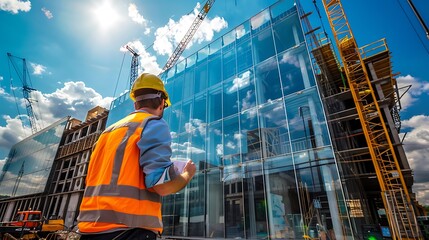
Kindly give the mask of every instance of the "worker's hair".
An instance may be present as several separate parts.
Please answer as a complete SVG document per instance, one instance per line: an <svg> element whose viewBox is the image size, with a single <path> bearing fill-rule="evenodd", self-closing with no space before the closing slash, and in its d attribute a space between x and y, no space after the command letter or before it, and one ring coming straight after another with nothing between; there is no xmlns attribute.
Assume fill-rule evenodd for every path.
<svg viewBox="0 0 429 240"><path fill-rule="evenodd" d="M141 109L139 108L146 107L152 109L157 109L162 103L162 98L165 99L166 99L166 97L164 93L160 92L161 94L161 98L158 98L147 99L134 102L136 103L136 109ZM146 89L139 89L134 92L134 93L136 97L141 95L150 94L158 94L159 92L158 90L145 88Z"/></svg>

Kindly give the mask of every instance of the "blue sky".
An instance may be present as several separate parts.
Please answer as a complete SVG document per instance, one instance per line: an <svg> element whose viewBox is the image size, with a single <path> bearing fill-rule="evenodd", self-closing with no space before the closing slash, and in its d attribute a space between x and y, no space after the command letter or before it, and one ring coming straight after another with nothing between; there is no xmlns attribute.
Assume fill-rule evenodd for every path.
<svg viewBox="0 0 429 240"><path fill-rule="evenodd" d="M19 80L6 54L9 52L18 57L26 58L32 86L37 90L32 93L34 111L41 126L45 127L57 120L68 115L83 120L88 110L96 105L108 107L112 99L127 89L131 56L120 47L129 44L140 53L141 70L158 73L177 44L188 28L205 1L135 0L114 1L110 0L77 0L73 1L57 0L26 1L12 0L0 0L0 166L2 166L11 146L29 135L31 131L27 122L22 126L21 119L25 120L26 111L22 99ZM359 46L363 46L385 37L392 54L393 69L397 76L399 86L413 85L402 99L402 137L406 133L404 144L416 181L414 189L420 202L429 206L429 163L429 110L425 105L429 100L429 40L406 0L386 1L360 0L362 1L343 1L344 8ZM217 0L183 56L187 56L222 35L276 1L272 0L259 1L239 0ZM322 17L321 23L311 0L301 0L305 10L314 12L312 19L314 27L323 25L329 32L329 28L321 1L316 1ZM413 0L414 3L427 24L429 24L429 3L425 0ZM16 65L22 69L22 61L15 59ZM121 72L121 64L124 57L124 64Z"/></svg>

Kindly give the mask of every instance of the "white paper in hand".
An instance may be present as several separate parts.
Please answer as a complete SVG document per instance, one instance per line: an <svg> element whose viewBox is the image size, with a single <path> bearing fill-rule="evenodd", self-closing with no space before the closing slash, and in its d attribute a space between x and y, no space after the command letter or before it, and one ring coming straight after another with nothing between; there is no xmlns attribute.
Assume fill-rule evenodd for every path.
<svg viewBox="0 0 429 240"><path fill-rule="evenodd" d="M182 159L171 159L171 160L173 163L174 167L176 171L176 173L180 174L183 173L183 170L186 164L189 160L190 159L186 159L180 158Z"/></svg>
<svg viewBox="0 0 429 240"><path fill-rule="evenodd" d="M179 175L179 174L183 173L184 168L189 159L183 158L174 158L176 159L171 159L171 163L172 162L174 167L175 173ZM168 169L166 169L158 181L155 185L161 184L171 180L171 177L168 172Z"/></svg>

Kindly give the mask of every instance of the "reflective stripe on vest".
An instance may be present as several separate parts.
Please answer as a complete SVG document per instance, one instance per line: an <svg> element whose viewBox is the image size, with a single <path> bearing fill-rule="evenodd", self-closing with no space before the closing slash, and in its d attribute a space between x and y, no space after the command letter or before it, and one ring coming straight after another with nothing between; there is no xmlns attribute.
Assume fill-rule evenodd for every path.
<svg viewBox="0 0 429 240"><path fill-rule="evenodd" d="M80 212L78 219L79 222L78 227L81 232L94 232L107 231L115 228L134 227L138 227L147 229L162 233L161 202L161 197L155 192L145 189L143 173L139 164L139 151L137 143L145 126L149 120L160 118L147 113L137 112L106 129L99 138L98 142L102 146L96 146L90 161L95 161L89 168L88 173L87 184L82 201ZM106 142L116 144L110 147ZM135 180L132 183L128 182L129 178ZM109 166L96 166L94 165L106 164ZM113 158L113 163L109 162L111 158ZM132 169L123 169L124 166ZM108 172L101 173L97 170Z"/></svg>

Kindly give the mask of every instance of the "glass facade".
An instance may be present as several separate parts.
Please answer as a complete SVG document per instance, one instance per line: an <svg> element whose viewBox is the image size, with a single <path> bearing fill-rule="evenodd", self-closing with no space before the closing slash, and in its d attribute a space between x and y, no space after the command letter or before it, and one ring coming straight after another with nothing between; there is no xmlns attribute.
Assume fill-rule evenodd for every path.
<svg viewBox="0 0 429 240"><path fill-rule="evenodd" d="M165 110L164 117L169 124L173 141L172 146L174 158L190 158L196 163L198 171L191 183L181 192L163 198L164 235L177 237L268 239L302 239L306 236L313 238L325 236L329 239L353 239L342 187L329 136L326 120L311 65L304 36L296 7L290 1L279 1L179 63L161 75L171 98L172 106ZM133 105L127 94L115 100L109 113L108 126L133 110Z"/></svg>
<svg viewBox="0 0 429 240"><path fill-rule="evenodd" d="M19 142L12 147L0 177L0 192L3 197L15 197L44 192L53 163L64 131L68 121L68 117L60 120L37 133Z"/></svg>

